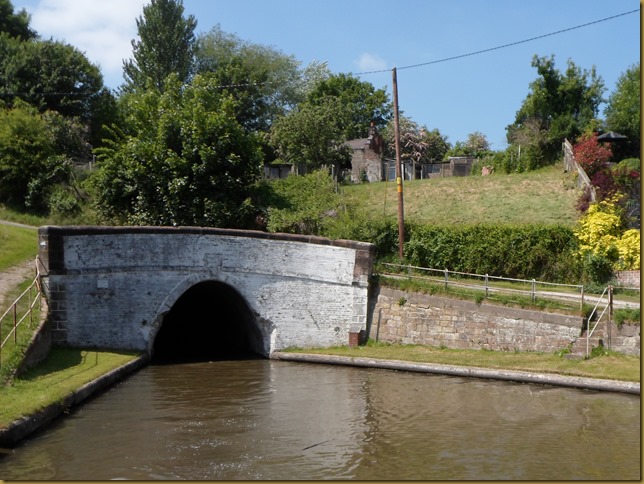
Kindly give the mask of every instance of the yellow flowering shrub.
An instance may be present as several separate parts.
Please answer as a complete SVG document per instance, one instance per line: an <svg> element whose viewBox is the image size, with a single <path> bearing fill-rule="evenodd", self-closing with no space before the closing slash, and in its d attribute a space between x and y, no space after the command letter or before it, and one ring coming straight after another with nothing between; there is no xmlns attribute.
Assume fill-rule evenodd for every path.
<svg viewBox="0 0 644 484"><path fill-rule="evenodd" d="M640 270L640 256L641 252L640 247L640 231L636 229L628 229L616 243L616 245L619 255L618 270Z"/></svg>
<svg viewBox="0 0 644 484"><path fill-rule="evenodd" d="M636 270L640 268L640 231L636 229L623 231L622 220L617 203L617 198L613 197L590 206L585 216L580 219L578 227L574 232L579 242L579 248L578 255L583 258L589 256L608 258L614 270Z"/></svg>
<svg viewBox="0 0 644 484"><path fill-rule="evenodd" d="M580 219L578 228L574 232L579 241L579 255L583 257L589 254L600 256L606 256L611 258L615 255L616 243L621 236L621 219L614 199L609 199L593 204L589 207L585 216Z"/></svg>

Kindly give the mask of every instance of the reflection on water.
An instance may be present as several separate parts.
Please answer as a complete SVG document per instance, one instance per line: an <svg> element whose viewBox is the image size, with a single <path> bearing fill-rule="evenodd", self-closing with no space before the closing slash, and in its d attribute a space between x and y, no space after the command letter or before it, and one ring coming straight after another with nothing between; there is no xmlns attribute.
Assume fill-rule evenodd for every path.
<svg viewBox="0 0 644 484"><path fill-rule="evenodd" d="M263 360L148 366L0 459L0 479L225 479L425 479L636 479L640 479L640 398L636 396L422 374Z"/></svg>

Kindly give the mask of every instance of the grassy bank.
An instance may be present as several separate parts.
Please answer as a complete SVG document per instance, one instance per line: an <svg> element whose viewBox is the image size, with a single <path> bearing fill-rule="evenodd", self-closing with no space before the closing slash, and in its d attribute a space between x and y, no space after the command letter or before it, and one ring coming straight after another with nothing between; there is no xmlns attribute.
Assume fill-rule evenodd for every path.
<svg viewBox="0 0 644 484"><path fill-rule="evenodd" d="M574 187L574 180L571 174L565 174L561 163L532 172L504 175L434 178L404 181L404 209L406 217L420 223L429 224L534 224L575 226L578 216L575 206L579 193ZM380 182L344 186L343 190L348 199L347 203L373 215L385 215L395 219L397 215L397 191L395 182Z"/></svg>
<svg viewBox="0 0 644 484"><path fill-rule="evenodd" d="M38 236L35 228L26 228L0 224L0 272L10 267L21 263L27 260L34 260L38 252Z"/></svg>
<svg viewBox="0 0 644 484"><path fill-rule="evenodd" d="M482 350L459 350L416 345L390 344L370 341L367 345L355 347L346 346L321 349L290 349L284 351L307 353L404 361L420 363L429 363L508 370L516 370L622 381L640 382L640 358L610 352L587 359L568 359L562 354L552 354L532 352L505 352Z"/></svg>
<svg viewBox="0 0 644 484"><path fill-rule="evenodd" d="M0 428L5 427L13 421L23 416L32 414L51 404L62 401L65 397L89 382L137 358L139 354L128 352L91 351L78 349L60 348L54 348L45 361L18 379L14 380L10 386L0 386Z"/></svg>

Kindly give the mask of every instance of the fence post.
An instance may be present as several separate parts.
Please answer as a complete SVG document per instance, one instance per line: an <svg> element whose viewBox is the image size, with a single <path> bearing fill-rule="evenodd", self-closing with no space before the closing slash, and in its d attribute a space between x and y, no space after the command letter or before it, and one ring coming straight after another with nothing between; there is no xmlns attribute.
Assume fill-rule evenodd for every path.
<svg viewBox="0 0 644 484"><path fill-rule="evenodd" d="M612 344L612 331L613 309L613 286L609 284L608 289L608 310L607 333L607 347L610 351Z"/></svg>
<svg viewBox="0 0 644 484"><path fill-rule="evenodd" d="M488 277L489 277L487 273L485 275L485 293L486 299L488 296Z"/></svg>
<svg viewBox="0 0 644 484"><path fill-rule="evenodd" d="M411 279L412 273L411 269L411 265L409 263L408 265L408 275L409 279Z"/></svg>
<svg viewBox="0 0 644 484"><path fill-rule="evenodd" d="M18 344L17 343L17 305L15 302L13 305L13 323L14 339L14 343Z"/></svg>
<svg viewBox="0 0 644 484"><path fill-rule="evenodd" d="M581 304L580 311L583 316L584 306L584 287L582 284L581 289Z"/></svg>
<svg viewBox="0 0 644 484"><path fill-rule="evenodd" d="M534 303L536 299L536 280L534 279L532 279L532 302Z"/></svg>
<svg viewBox="0 0 644 484"><path fill-rule="evenodd" d="M448 271L446 268L444 271L444 276L445 288L447 291L448 283Z"/></svg>

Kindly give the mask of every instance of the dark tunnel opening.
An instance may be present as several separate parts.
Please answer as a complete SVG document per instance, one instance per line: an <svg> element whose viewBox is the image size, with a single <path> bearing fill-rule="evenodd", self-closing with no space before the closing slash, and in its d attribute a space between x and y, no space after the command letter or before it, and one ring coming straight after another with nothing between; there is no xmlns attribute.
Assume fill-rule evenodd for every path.
<svg viewBox="0 0 644 484"><path fill-rule="evenodd" d="M261 334L255 322L255 318L241 295L232 287L221 282L209 281L196 284L186 291L176 302L164 318L154 341L152 359L154 363L167 363L260 358L263 344Z"/></svg>

